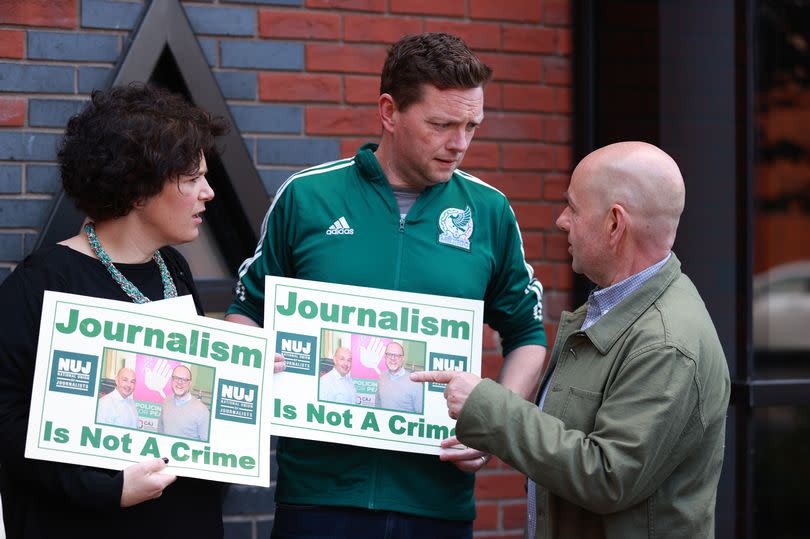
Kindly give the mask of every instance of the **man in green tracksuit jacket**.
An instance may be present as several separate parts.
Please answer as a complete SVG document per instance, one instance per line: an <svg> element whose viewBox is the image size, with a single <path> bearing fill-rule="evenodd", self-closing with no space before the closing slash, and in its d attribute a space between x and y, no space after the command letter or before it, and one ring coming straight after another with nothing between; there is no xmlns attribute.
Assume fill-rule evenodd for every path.
<svg viewBox="0 0 810 539"><path fill-rule="evenodd" d="M714 536L714 505L723 458L725 422L730 390L728 368L715 328L693 283L680 271L680 263L671 250L684 201L684 184L676 164L666 153L648 143L632 142L610 145L587 156L575 170L567 193L568 205L556 223L568 234L573 269L586 275L599 286L583 307L562 316L549 367L542 384L539 407L523 401L502 387L465 373L421 373L411 378L448 383L446 392L451 417L458 417L457 434L461 442L489 451L531 478L527 535L533 538L705 538Z"/></svg>
<svg viewBox="0 0 810 539"><path fill-rule="evenodd" d="M382 73L379 107L383 131L380 145L366 144L354 157L317 166L292 175L279 190L267 214L256 253L242 265L235 299L226 316L231 321L262 325L265 274L345 284L484 300L485 321L500 333L505 361L499 378L503 384L529 400L534 398L545 358L545 335L542 322L542 288L524 259L520 233L512 209L502 193L457 168L483 116L483 87L492 73L458 38L446 34L425 34L406 37L391 48ZM278 442L278 476L273 537L471 537L475 508L473 496L474 473L485 465L489 456L477 450L447 451L440 457L378 450L283 438ZM450 437L445 448L457 442Z"/></svg>

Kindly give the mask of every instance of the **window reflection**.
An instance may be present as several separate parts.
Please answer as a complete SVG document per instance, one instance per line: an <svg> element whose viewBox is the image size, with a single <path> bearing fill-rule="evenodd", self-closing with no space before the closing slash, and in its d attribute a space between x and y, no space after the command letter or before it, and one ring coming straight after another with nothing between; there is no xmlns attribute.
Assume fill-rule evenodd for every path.
<svg viewBox="0 0 810 539"><path fill-rule="evenodd" d="M755 374L758 378L810 377L810 234L810 100L810 3L805 1L760 0L757 11L756 70L757 85L756 106L756 162L754 172L755 231L753 295L752 313Z"/></svg>
<svg viewBox="0 0 810 539"><path fill-rule="evenodd" d="M761 353L783 351L810 350L810 261L801 261L776 266L754 277L753 286L753 341L756 350Z"/></svg>
<svg viewBox="0 0 810 539"><path fill-rule="evenodd" d="M754 264L752 322L754 353L754 377L759 378L810 378L810 128L810 2L803 0L758 0L755 17L756 139L754 177ZM807 538L807 527L803 522L807 507L806 485L810 475L806 449L810 441L810 408L786 407L755 408L753 421L754 431L754 538Z"/></svg>

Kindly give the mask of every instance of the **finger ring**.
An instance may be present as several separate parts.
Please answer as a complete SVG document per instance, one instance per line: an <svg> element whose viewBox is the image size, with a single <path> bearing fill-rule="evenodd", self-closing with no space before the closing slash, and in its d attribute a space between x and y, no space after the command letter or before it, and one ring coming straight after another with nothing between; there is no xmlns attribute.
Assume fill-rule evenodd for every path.
<svg viewBox="0 0 810 539"><path fill-rule="evenodd" d="M485 465L486 465L488 461L486 457L487 456L481 456L482 464Z"/></svg>

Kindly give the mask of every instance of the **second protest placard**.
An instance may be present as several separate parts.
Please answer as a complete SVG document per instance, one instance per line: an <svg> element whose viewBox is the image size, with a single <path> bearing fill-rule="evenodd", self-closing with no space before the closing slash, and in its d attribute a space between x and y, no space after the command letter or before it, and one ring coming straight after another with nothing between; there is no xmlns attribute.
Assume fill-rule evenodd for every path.
<svg viewBox="0 0 810 539"><path fill-rule="evenodd" d="M410 372L428 370L459 370L480 374L483 316L483 302L479 301L275 277L266 277L265 329L270 331L276 352L285 356L286 370L273 376L271 433L275 435L426 454L439 454L441 441L455 434L455 422L448 415L443 393L445 384L411 382Z"/></svg>
<svg viewBox="0 0 810 539"><path fill-rule="evenodd" d="M268 487L270 480L270 442L267 429L268 382L272 374L265 358L272 354L266 336L260 329L197 316L192 303L191 314L166 310L169 301L149 303L150 309L132 303L46 291L44 296L25 456L31 458L120 470L149 458L168 457L170 474Z"/></svg>

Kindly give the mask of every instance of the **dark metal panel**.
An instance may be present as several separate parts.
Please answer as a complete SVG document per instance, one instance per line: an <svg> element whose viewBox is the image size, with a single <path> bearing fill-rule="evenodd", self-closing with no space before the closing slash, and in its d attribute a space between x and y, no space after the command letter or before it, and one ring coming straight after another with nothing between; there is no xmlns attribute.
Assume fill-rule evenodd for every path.
<svg viewBox="0 0 810 539"><path fill-rule="evenodd" d="M233 282L229 280L207 280L197 280L196 283L203 306L206 313L224 313L233 301L234 295Z"/></svg>
<svg viewBox="0 0 810 539"><path fill-rule="evenodd" d="M747 384L753 373L752 316L753 220L753 170L754 148L753 136L754 100L754 16L753 0L735 0L735 27L736 31L735 64L736 115L737 119L736 139L737 157L736 221L739 232L736 238L737 261L736 304L736 337L737 347L735 361L729 365L734 386L745 385L736 392L741 397L730 410L737 436L732 454L735 460L731 463L735 472L733 483L736 492L735 521L737 536L746 539L753 537L754 529L754 461L750 453L755 448L751 386Z"/></svg>
<svg viewBox="0 0 810 539"><path fill-rule="evenodd" d="M35 250L42 246L56 243L74 235L80 231L84 216L66 196L64 191L60 191L57 196L52 210L37 240Z"/></svg>
<svg viewBox="0 0 810 539"><path fill-rule="evenodd" d="M760 407L787 406L795 407L810 406L810 378L797 379L755 380L750 382L749 401L752 408Z"/></svg>

